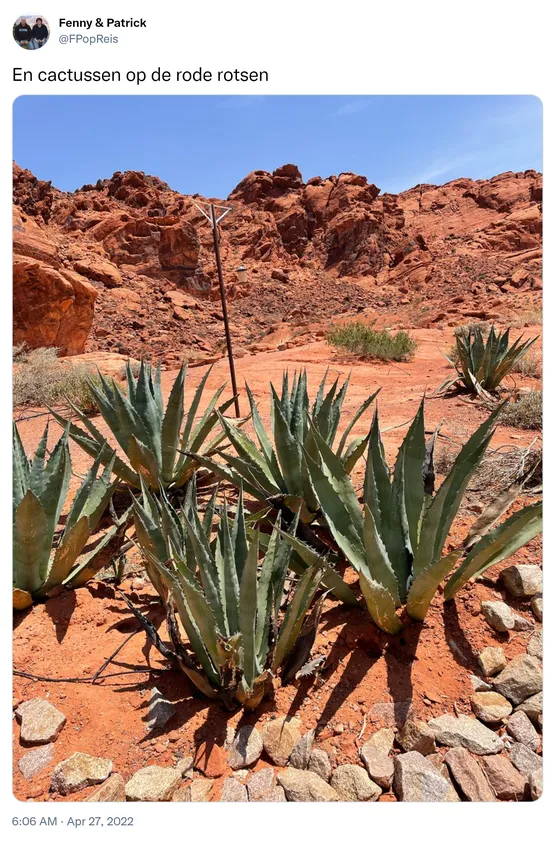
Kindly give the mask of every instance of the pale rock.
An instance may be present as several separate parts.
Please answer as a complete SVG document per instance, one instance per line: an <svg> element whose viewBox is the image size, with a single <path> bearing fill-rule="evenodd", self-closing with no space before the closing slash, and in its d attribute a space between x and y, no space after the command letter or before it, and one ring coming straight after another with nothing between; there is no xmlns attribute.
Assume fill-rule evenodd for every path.
<svg viewBox="0 0 555 842"><path fill-rule="evenodd" d="M262 737L259 731L253 725L243 725L237 732L231 745L228 756L228 762L232 769L236 770L245 768L254 764L260 757L264 748Z"/></svg>
<svg viewBox="0 0 555 842"><path fill-rule="evenodd" d="M263 728L262 735L264 749L273 762L280 767L286 765L295 746L301 736L301 724L300 719L282 716L268 722Z"/></svg>
<svg viewBox="0 0 555 842"><path fill-rule="evenodd" d="M399 800L405 802L456 802L460 800L452 784L441 774L427 757L414 750L405 754L397 755L394 759L395 770L394 779L394 787Z"/></svg>
<svg viewBox="0 0 555 842"><path fill-rule="evenodd" d="M516 741L528 746L531 750L535 751L539 749L541 742L540 738L528 716L524 711L520 710L510 716L507 722L507 731Z"/></svg>
<svg viewBox="0 0 555 842"><path fill-rule="evenodd" d="M15 712L17 721L21 723L20 740L23 745L40 745L55 741L66 722L66 717L46 700L37 698L24 702L18 706Z"/></svg>
<svg viewBox="0 0 555 842"><path fill-rule="evenodd" d="M474 675L470 675L470 681L472 688L473 692L482 692L487 691L492 689L492 685L486 682L478 676Z"/></svg>
<svg viewBox="0 0 555 842"><path fill-rule="evenodd" d="M222 788L220 799L223 802L247 802L248 800L246 786L241 783L233 777L228 777L225 781Z"/></svg>
<svg viewBox="0 0 555 842"><path fill-rule="evenodd" d="M489 646L482 650L482 651L478 657L478 662L483 674L487 677L493 676L500 672L506 665L506 659L504 651L502 647Z"/></svg>
<svg viewBox="0 0 555 842"><path fill-rule="evenodd" d="M289 764L295 768L300 769L306 769L308 768L315 737L315 731L312 729L302 736L293 749L289 759Z"/></svg>
<svg viewBox="0 0 555 842"><path fill-rule="evenodd" d="M190 800L192 802L205 802L209 801L209 795L214 785L214 781L209 779L199 778L200 779L193 780L189 788Z"/></svg>
<svg viewBox="0 0 555 842"><path fill-rule="evenodd" d="M248 795L250 801L259 801L264 800L265 796L269 794L275 787L274 773L272 767L267 767L253 774L247 783Z"/></svg>
<svg viewBox="0 0 555 842"><path fill-rule="evenodd" d="M54 746L50 743L27 752L21 757L18 763L18 767L21 773L26 780L30 780L54 761Z"/></svg>
<svg viewBox="0 0 555 842"><path fill-rule="evenodd" d="M342 801L364 802L369 801L376 801L381 794L381 790L362 767L352 764L346 764L336 768L332 775L330 783L332 787L336 790Z"/></svg>
<svg viewBox="0 0 555 842"><path fill-rule="evenodd" d="M465 749L461 747L450 748L445 756L445 760L454 779L467 799L473 802L492 802L496 800L491 787L482 769L474 757Z"/></svg>
<svg viewBox="0 0 555 842"><path fill-rule="evenodd" d="M517 707L517 711L524 711L534 724L541 725L541 719L543 708L543 692L539 692L528 698Z"/></svg>
<svg viewBox="0 0 555 842"><path fill-rule="evenodd" d="M490 691L476 693L471 696L470 701L473 711L480 720L488 724L500 722L507 718L512 712L512 706L505 697L496 692Z"/></svg>
<svg viewBox="0 0 555 842"><path fill-rule="evenodd" d="M393 780L394 770L394 766L393 759L376 747L365 743L360 749L359 754L370 777L378 786L385 790L389 789Z"/></svg>
<svg viewBox="0 0 555 842"><path fill-rule="evenodd" d="M290 767L278 773L277 779L279 784L283 787L287 800L297 802L319 802L340 801L337 791L327 783L318 775L313 772L305 770L298 770Z"/></svg>
<svg viewBox="0 0 555 842"><path fill-rule="evenodd" d="M98 787L92 795L84 800L88 802L122 802L126 801L125 784L121 774L114 773L105 782Z"/></svg>
<svg viewBox="0 0 555 842"><path fill-rule="evenodd" d="M321 777L324 781L329 782L331 776L332 770L331 762L328 753L324 750L316 747L311 753L309 761L308 769Z"/></svg>
<svg viewBox="0 0 555 842"><path fill-rule="evenodd" d="M406 752L416 751L424 755L433 754L436 750L435 737L433 732L425 722L417 720L408 720L397 737L397 741Z"/></svg>
<svg viewBox="0 0 555 842"><path fill-rule="evenodd" d="M393 748L395 737L395 732L390 728L381 728L372 735L369 738L365 743L364 746L374 747L383 753L388 754Z"/></svg>
<svg viewBox="0 0 555 842"><path fill-rule="evenodd" d="M535 626L534 622L527 618L521 615L516 612L513 612L514 626L513 631L517 632L520 631L529 631L534 630Z"/></svg>
<svg viewBox="0 0 555 842"><path fill-rule="evenodd" d="M540 596L536 596L531 599L530 604L532 608L534 614L541 623L543 619L543 598Z"/></svg>
<svg viewBox="0 0 555 842"><path fill-rule="evenodd" d="M67 795L92 785L103 783L111 773L113 764L111 760L88 755L88 754L77 752L57 765L53 771L51 779L51 789L63 795Z"/></svg>
<svg viewBox="0 0 555 842"><path fill-rule="evenodd" d="M166 802L171 800L174 793L178 788L182 781L181 773L174 768L151 765L138 770L127 783L125 788L127 800L137 802Z"/></svg>
<svg viewBox="0 0 555 842"><path fill-rule="evenodd" d="M517 742L514 746L510 753L510 759L514 766L526 777L532 772L542 768L542 758L524 744Z"/></svg>
<svg viewBox="0 0 555 842"><path fill-rule="evenodd" d="M514 628L515 622L512 610L506 603L499 601L483 601L481 604L481 611L487 622L493 629L499 632L506 632Z"/></svg>
<svg viewBox="0 0 555 842"><path fill-rule="evenodd" d="M194 767L193 769L194 758L191 756L186 756L178 761L175 767L183 779L192 779L194 776Z"/></svg>
<svg viewBox="0 0 555 842"><path fill-rule="evenodd" d="M503 585L512 597L521 598L531 597L542 593L543 582L542 581L542 571L540 567L536 565L514 565L501 572L500 579Z"/></svg>
<svg viewBox="0 0 555 842"><path fill-rule="evenodd" d="M493 684L496 690L515 704L519 704L540 691L542 687L542 674L540 662L532 656L526 654L515 657L494 680Z"/></svg>
<svg viewBox="0 0 555 842"><path fill-rule="evenodd" d="M531 799L534 801L539 799L541 797L543 790L543 771L541 767L531 772L528 778Z"/></svg>
<svg viewBox="0 0 555 842"><path fill-rule="evenodd" d="M497 735L477 720L465 715L457 717L446 714L427 722L434 733L436 739L440 744L454 747L461 746L478 755L496 754L503 749L503 743Z"/></svg>
<svg viewBox="0 0 555 842"><path fill-rule="evenodd" d="M487 778L497 798L502 801L522 801L526 793L526 780L507 758L502 755L495 755L482 758L482 764Z"/></svg>
<svg viewBox="0 0 555 842"><path fill-rule="evenodd" d="M537 629L531 637L527 649L527 653L532 656L542 660L543 656L543 640L542 629Z"/></svg>

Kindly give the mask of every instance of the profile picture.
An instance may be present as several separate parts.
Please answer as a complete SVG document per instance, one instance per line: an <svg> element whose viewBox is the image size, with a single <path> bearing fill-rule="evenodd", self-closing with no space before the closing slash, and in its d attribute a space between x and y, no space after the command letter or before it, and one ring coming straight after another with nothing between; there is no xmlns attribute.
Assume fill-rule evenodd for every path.
<svg viewBox="0 0 555 842"><path fill-rule="evenodd" d="M40 49L47 43L50 33L50 29L48 23L45 18L38 15L22 15L16 21L13 28L13 35L15 40L23 49L32 50Z"/></svg>

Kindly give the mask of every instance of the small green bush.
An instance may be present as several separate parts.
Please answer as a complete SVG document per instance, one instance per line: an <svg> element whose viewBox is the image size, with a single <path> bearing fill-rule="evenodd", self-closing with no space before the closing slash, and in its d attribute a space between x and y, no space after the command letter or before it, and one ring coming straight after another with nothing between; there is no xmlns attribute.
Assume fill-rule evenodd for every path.
<svg viewBox="0 0 555 842"><path fill-rule="evenodd" d="M500 422L507 425L523 429L534 430L542 430L542 392L534 390L523 394L515 401L507 404L500 415Z"/></svg>
<svg viewBox="0 0 555 842"><path fill-rule="evenodd" d="M327 340L329 344L343 349L354 354L365 357L383 360L406 361L413 356L417 345L416 341L411 338L407 332L400 330L394 334L386 330L376 331L370 326L362 322L354 322L349 324L333 328L327 335Z"/></svg>
<svg viewBox="0 0 555 842"><path fill-rule="evenodd" d="M13 377L13 407L57 405L70 399L84 414L96 412L96 403L88 384L89 380L100 383L99 378L89 367L81 365L62 364L58 358L56 348L40 348L28 350L23 344L13 348L13 359L15 366Z"/></svg>

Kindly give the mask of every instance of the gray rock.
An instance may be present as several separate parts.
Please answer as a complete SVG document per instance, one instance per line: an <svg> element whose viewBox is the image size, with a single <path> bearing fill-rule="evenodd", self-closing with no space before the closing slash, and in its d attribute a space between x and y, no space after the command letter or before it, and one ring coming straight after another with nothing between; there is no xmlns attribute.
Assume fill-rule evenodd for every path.
<svg viewBox="0 0 555 842"><path fill-rule="evenodd" d="M486 682L479 677L474 675L469 675L472 688L473 692L480 692L487 691L492 689L492 685Z"/></svg>
<svg viewBox="0 0 555 842"><path fill-rule="evenodd" d="M287 763L295 746L301 737L301 724L300 719L282 716L268 722L264 727L262 733L263 745L264 749L272 761L279 766L285 766Z"/></svg>
<svg viewBox="0 0 555 842"><path fill-rule="evenodd" d="M103 783L112 772L112 761L104 758L95 757L81 752L76 752L68 758L60 763L54 768L51 778L51 790L66 795L80 790L88 786Z"/></svg>
<svg viewBox="0 0 555 842"><path fill-rule="evenodd" d="M540 748L541 740L527 714L520 709L510 716L507 722L507 731L516 741L528 746L531 750L535 751Z"/></svg>
<svg viewBox="0 0 555 842"><path fill-rule="evenodd" d="M454 747L461 746L468 749L475 754L481 755L494 754L502 750L503 744L500 738L493 732L477 720L465 715L456 717L447 714L431 720L427 723L434 733L436 739L440 744Z"/></svg>
<svg viewBox="0 0 555 842"><path fill-rule="evenodd" d="M506 589L513 597L520 598L531 597L542 593L542 571L540 567L536 565L514 565L501 572L500 579L503 585Z"/></svg>
<svg viewBox="0 0 555 842"><path fill-rule="evenodd" d="M306 769L308 768L315 737L315 731L312 729L302 736L293 749L288 763L295 768L300 769Z"/></svg>
<svg viewBox="0 0 555 842"><path fill-rule="evenodd" d="M198 778L200 779L193 780L191 784L188 788L191 802L205 802L209 801L209 796L214 784L213 780Z"/></svg>
<svg viewBox="0 0 555 842"><path fill-rule="evenodd" d="M248 802L247 790L246 786L241 783L234 777L228 777L225 781L222 788L220 799L221 802Z"/></svg>
<svg viewBox="0 0 555 842"><path fill-rule="evenodd" d="M54 761L54 746L50 743L27 752L21 757L18 763L18 768L26 780L30 780L42 771Z"/></svg>
<svg viewBox="0 0 555 842"><path fill-rule="evenodd" d="M369 801L376 801L382 793L381 788L373 781L362 767L352 764L346 764L336 768L331 777L331 786L336 790L342 801L364 802Z"/></svg>
<svg viewBox="0 0 555 842"><path fill-rule="evenodd" d="M194 770L193 766L194 762L194 758L191 756L186 756L178 761L175 768L180 774L183 779L192 779L194 776Z"/></svg>
<svg viewBox="0 0 555 842"><path fill-rule="evenodd" d="M425 722L416 720L408 720L397 737L397 741L406 752L416 751L424 755L433 754L436 750L435 734Z"/></svg>
<svg viewBox="0 0 555 842"><path fill-rule="evenodd" d="M542 674L540 662L535 658L527 654L515 657L494 680L493 684L496 690L515 704L519 704L542 689Z"/></svg>
<svg viewBox="0 0 555 842"><path fill-rule="evenodd" d="M166 699L158 688L154 687L150 691L150 699L147 714L145 719L147 732L162 729L166 724L175 714L176 710L174 706L170 701Z"/></svg>
<svg viewBox="0 0 555 842"><path fill-rule="evenodd" d="M543 790L543 772L541 768L539 768L530 773L528 780L530 791L530 796L533 801L537 800L541 797Z"/></svg>
<svg viewBox="0 0 555 842"><path fill-rule="evenodd" d="M539 692L522 702L517 708L518 711L524 711L531 720L533 722L537 724L541 724L539 720L542 715L543 707L543 692Z"/></svg>
<svg viewBox="0 0 555 842"><path fill-rule="evenodd" d="M429 759L418 752L414 751L399 755L394 758L395 771L394 780L394 787L400 801L407 802L455 802L460 801L452 784L440 773Z"/></svg>
<svg viewBox="0 0 555 842"><path fill-rule="evenodd" d="M534 614L541 623L543 619L543 598L540 596L536 596L531 599L530 604L532 608Z"/></svg>
<svg viewBox="0 0 555 842"><path fill-rule="evenodd" d="M66 717L46 700L37 698L23 703L17 707L15 713L17 721L21 723L20 740L23 745L40 745L55 741L66 722Z"/></svg>
<svg viewBox="0 0 555 842"><path fill-rule="evenodd" d="M516 612L513 612L514 626L514 632L523 631L529 631L535 629L535 624L529 619L521 615Z"/></svg>
<svg viewBox="0 0 555 842"><path fill-rule="evenodd" d="M381 728L369 737L369 739L365 742L364 746L374 747L383 753L388 754L393 748L395 737L395 732L390 728Z"/></svg>
<svg viewBox="0 0 555 842"><path fill-rule="evenodd" d="M533 751L526 745L516 742L510 753L510 760L522 775L528 777L531 772L542 768L542 758Z"/></svg>
<svg viewBox="0 0 555 842"><path fill-rule="evenodd" d="M265 797L258 800L265 802L285 802L287 801L284 790L281 786L275 786Z"/></svg>
<svg viewBox="0 0 555 842"><path fill-rule="evenodd" d="M275 787L274 773L272 768L268 767L253 774L247 783L248 795L250 801L262 801Z"/></svg>
<svg viewBox="0 0 555 842"><path fill-rule="evenodd" d="M486 723L495 723L500 722L507 718L512 712L512 706L505 697L496 692L489 691L474 694L470 699L470 701L473 711L480 720Z"/></svg>
<svg viewBox="0 0 555 842"><path fill-rule="evenodd" d="M542 629L537 629L531 637L527 649L527 653L532 656L542 660L543 656L543 640Z"/></svg>
<svg viewBox="0 0 555 842"><path fill-rule="evenodd" d="M372 745L365 743L360 749L359 754L371 779L380 787L385 790L389 789L393 781L394 769L393 759L378 748Z"/></svg>
<svg viewBox="0 0 555 842"><path fill-rule="evenodd" d="M237 731L229 751L228 758L229 765L235 770L246 768L254 764L260 757L264 748L262 737L258 730L251 725L244 725Z"/></svg>
<svg viewBox="0 0 555 842"><path fill-rule="evenodd" d="M482 758L482 765L489 782L497 798L502 801L522 801L526 793L526 779L517 771L508 758L502 755L495 755L493 756L487 756Z"/></svg>
<svg viewBox="0 0 555 842"><path fill-rule="evenodd" d="M125 789L127 800L135 802L166 802L171 800L173 795L182 782L181 774L174 768L163 767L151 765L138 770L127 783Z"/></svg>
<svg viewBox="0 0 555 842"><path fill-rule="evenodd" d="M478 662L483 674L487 677L493 676L499 673L506 665L506 659L504 651L502 647L491 646L484 648L478 657Z"/></svg>
<svg viewBox="0 0 555 842"><path fill-rule="evenodd" d="M310 771L304 770L298 770L290 767L279 772L277 778L278 782L284 790L288 801L299 802L319 802L340 801L337 791L327 783L318 775Z"/></svg>
<svg viewBox="0 0 555 842"><path fill-rule="evenodd" d="M445 756L445 760L456 782L467 799L473 802L492 802L496 800L492 789L484 773L475 758L465 749L460 746L449 750Z"/></svg>
<svg viewBox="0 0 555 842"><path fill-rule="evenodd" d="M506 603L499 601L483 601L481 604L481 611L487 622L493 629L499 632L506 632L514 628L515 623L513 613L511 609Z"/></svg>
<svg viewBox="0 0 555 842"><path fill-rule="evenodd" d="M325 750L317 748L312 751L310 758L308 767L310 771L315 773L321 777L324 781L329 782L332 772L331 762L328 754Z"/></svg>
<svg viewBox="0 0 555 842"><path fill-rule="evenodd" d="M105 782L98 787L92 795L84 800L88 802L122 802L126 801L125 786L124 781L121 775L116 773L111 775Z"/></svg>

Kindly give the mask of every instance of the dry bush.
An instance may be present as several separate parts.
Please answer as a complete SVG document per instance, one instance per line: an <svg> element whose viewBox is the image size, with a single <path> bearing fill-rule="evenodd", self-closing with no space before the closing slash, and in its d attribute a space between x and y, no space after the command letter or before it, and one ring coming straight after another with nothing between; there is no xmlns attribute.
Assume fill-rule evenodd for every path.
<svg viewBox="0 0 555 842"><path fill-rule="evenodd" d="M328 343L363 357L384 360L405 361L411 358L414 354L417 344L405 331L400 330L394 334L386 330L377 331L362 322L354 322L349 324L335 327L328 333L327 338Z"/></svg>
<svg viewBox="0 0 555 842"><path fill-rule="evenodd" d="M41 348L29 350L23 344L13 348L13 360L15 364L13 379L13 407L30 406L53 406L69 400L88 415L96 410L96 404L88 384L90 380L98 381L98 375L85 365L77 365L63 364L58 360L56 348Z"/></svg>
<svg viewBox="0 0 555 842"><path fill-rule="evenodd" d="M542 430L542 392L537 390L533 390L529 392L519 395L517 399L513 402L508 403L503 410L499 418L500 422L507 425L523 429L534 430Z"/></svg>
<svg viewBox="0 0 555 842"><path fill-rule="evenodd" d="M513 372L518 373L526 377L538 379L541 379L542 375L542 361L541 354L537 353L527 353L519 360L517 362L513 368Z"/></svg>

